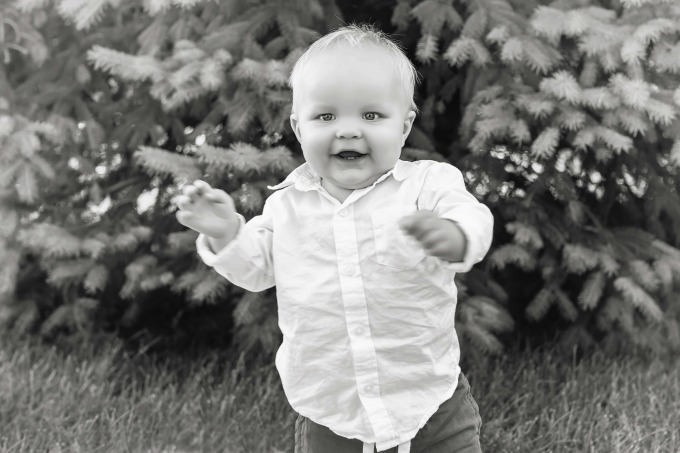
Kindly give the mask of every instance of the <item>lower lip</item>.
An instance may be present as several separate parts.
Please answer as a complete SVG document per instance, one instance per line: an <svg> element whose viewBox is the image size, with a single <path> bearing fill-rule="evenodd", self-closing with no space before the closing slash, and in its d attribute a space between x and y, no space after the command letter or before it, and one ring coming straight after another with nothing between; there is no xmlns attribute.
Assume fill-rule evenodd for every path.
<svg viewBox="0 0 680 453"><path fill-rule="evenodd" d="M338 155L334 155L334 157L338 160L345 162L355 162L360 160L366 156L365 154L360 156L349 158L345 158L341 157Z"/></svg>

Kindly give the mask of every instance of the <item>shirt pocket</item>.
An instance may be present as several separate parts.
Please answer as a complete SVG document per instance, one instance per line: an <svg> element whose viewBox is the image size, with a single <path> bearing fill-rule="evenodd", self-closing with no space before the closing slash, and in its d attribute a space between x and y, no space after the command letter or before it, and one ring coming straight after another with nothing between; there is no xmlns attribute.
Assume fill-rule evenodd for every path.
<svg viewBox="0 0 680 453"><path fill-rule="evenodd" d="M383 208L375 211L371 214L376 254L376 261L380 264L394 269L409 270L413 268L425 258L426 254L416 239L408 235L399 227L398 223L401 218L414 213L415 210L409 211L402 208Z"/></svg>

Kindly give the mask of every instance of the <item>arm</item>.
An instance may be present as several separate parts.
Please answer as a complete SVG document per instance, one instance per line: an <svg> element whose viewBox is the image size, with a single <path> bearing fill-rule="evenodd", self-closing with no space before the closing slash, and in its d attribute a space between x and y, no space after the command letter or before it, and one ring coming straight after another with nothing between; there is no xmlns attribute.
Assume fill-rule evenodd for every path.
<svg viewBox="0 0 680 453"><path fill-rule="evenodd" d="M450 262L451 269L455 272L466 272L484 257L491 244L493 229L493 217L489 209L478 201L465 187L462 173L452 165L437 163L429 167L419 198L419 211L414 215L405 217L402 221L402 226L406 232L419 241L428 254Z"/></svg>
<svg viewBox="0 0 680 453"><path fill-rule="evenodd" d="M413 215L407 216L400 220L400 226L406 233L414 237L422 246L428 255L434 256L449 262L462 262L464 258L467 246L467 240L459 225L452 220L440 218L433 211L422 210Z"/></svg>
<svg viewBox="0 0 680 453"><path fill-rule="evenodd" d="M234 284L247 290L255 292L274 286L274 276L271 249L273 229L271 220L266 204L262 215L256 217L245 223L244 218L235 212L233 200L225 192L211 188L206 182L197 181L183 190L184 194L177 199L178 212L176 217L180 223L200 233L197 242L197 251L204 263Z"/></svg>

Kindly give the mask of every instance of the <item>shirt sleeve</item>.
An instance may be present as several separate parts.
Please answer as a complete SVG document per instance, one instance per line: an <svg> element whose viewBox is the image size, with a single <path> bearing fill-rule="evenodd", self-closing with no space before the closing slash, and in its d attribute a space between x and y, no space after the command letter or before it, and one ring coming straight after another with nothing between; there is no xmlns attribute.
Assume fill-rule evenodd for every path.
<svg viewBox="0 0 680 453"><path fill-rule="evenodd" d="M482 260L490 248L493 234L493 216L488 207L478 201L465 187L462 173L454 166L444 163L435 163L428 170L418 202L419 209L430 209L440 217L455 222L461 229L466 239L466 249L462 262L446 262L447 267L453 272L468 272L472 266Z"/></svg>
<svg viewBox="0 0 680 453"><path fill-rule="evenodd" d="M203 262L232 283L249 291L256 292L262 291L275 285L272 255L272 246L273 226L270 212L266 202L262 215L256 216L246 223L244 217L238 214L240 226L236 237L220 251L212 251L207 239L203 234L199 235L196 244L198 253Z"/></svg>

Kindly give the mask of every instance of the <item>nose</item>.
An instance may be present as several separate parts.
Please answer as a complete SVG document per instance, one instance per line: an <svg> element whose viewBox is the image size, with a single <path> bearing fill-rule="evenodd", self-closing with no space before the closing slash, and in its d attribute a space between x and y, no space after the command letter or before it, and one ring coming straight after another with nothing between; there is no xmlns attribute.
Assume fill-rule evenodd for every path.
<svg viewBox="0 0 680 453"><path fill-rule="evenodd" d="M336 131L336 138L343 139L352 139L361 138L362 134L360 126L354 121L342 121L338 123Z"/></svg>

